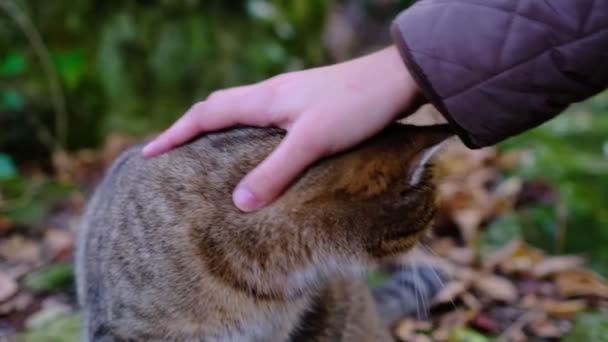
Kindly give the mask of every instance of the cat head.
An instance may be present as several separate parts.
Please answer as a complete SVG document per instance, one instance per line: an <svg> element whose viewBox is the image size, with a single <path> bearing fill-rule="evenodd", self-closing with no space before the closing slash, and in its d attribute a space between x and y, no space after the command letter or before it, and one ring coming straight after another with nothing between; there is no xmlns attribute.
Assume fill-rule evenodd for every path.
<svg viewBox="0 0 608 342"><path fill-rule="evenodd" d="M454 134L447 125L425 126L415 126L394 124L363 144L347 152L320 161L301 176L273 206L295 220L311 225L322 225L324 229L334 229L349 234L358 234L356 241L363 243L362 247L374 257L381 257L405 251L412 247L429 226L435 211L435 180L429 162L431 158L439 149L441 143Z"/></svg>

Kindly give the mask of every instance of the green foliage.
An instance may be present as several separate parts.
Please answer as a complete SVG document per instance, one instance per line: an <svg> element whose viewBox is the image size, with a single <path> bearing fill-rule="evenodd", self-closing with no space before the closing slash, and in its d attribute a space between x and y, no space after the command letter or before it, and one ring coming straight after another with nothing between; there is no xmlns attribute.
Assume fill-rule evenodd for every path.
<svg viewBox="0 0 608 342"><path fill-rule="evenodd" d="M390 274L377 270L375 271L371 271L366 274L366 281L369 287L374 288L378 287L382 285L388 280L390 279Z"/></svg>
<svg viewBox="0 0 608 342"><path fill-rule="evenodd" d="M0 76L4 78L5 77L13 77L18 75L24 72L26 67L26 63L25 59L23 55L17 52L13 51L9 51L6 55L0 62Z"/></svg>
<svg viewBox="0 0 608 342"><path fill-rule="evenodd" d="M80 341L80 317L76 314L61 314L41 326L29 329L19 335L18 340L22 342L76 342Z"/></svg>
<svg viewBox="0 0 608 342"><path fill-rule="evenodd" d="M479 333L474 330L464 327L458 327L453 330L450 335L448 339L449 342L487 342L491 340Z"/></svg>
<svg viewBox="0 0 608 342"><path fill-rule="evenodd" d="M1 153L0 154L0 180L10 179L11 178L16 177L17 173L16 167L15 166L11 158L7 154Z"/></svg>
<svg viewBox="0 0 608 342"><path fill-rule="evenodd" d="M319 0L297 1L276 0L206 1L191 0L175 1L104 1L77 0L69 2L22 0L17 2L26 12L46 43L65 92L69 111L69 147L95 146L109 132L118 130L133 134L142 134L165 127L197 101L204 99L212 90L259 81L277 73L323 63L324 58L321 40L321 32L331 1ZM0 14L0 52L0 94L0 125L3 113L12 110L41 113L50 112L48 82L41 70L39 59L13 20ZM33 127L25 125L14 139L22 142L32 138ZM42 117L41 122L52 122L52 118ZM7 142L0 140L0 151Z"/></svg>
<svg viewBox="0 0 608 342"><path fill-rule="evenodd" d="M16 176L4 179L0 179L0 192L3 197L3 202L0 208L0 216L6 216L15 226L34 226L39 224L56 202L67 197L73 190L72 186L61 184L54 180L45 178L29 178Z"/></svg>
<svg viewBox="0 0 608 342"><path fill-rule="evenodd" d="M583 341L604 342L608 342L608 313L596 312L586 312L588 313L579 314L577 317L572 330L564 340L566 342L578 342Z"/></svg>
<svg viewBox="0 0 608 342"><path fill-rule="evenodd" d="M73 267L69 264L55 264L41 270L29 273L25 276L25 286L34 292L42 293L43 292L60 292L68 290L71 288L74 282Z"/></svg>
<svg viewBox="0 0 608 342"><path fill-rule="evenodd" d="M608 130L608 93L604 93L585 103L574 106L566 113L539 128L507 141L502 145L502 149L529 149L531 153L530 158L526 159L522 166L514 170L513 174L526 179L541 179L554 186L559 195L559 203L553 206L537 206L518 213L513 217L503 217L501 221L509 220L514 225L518 226L523 236L535 244L549 251L558 252L580 253L587 255L597 270L605 273L608 268L608 251L605 247L608 242L608 212L605 208L608 201L608 140L605 135ZM555 246L559 247L560 229L563 225L565 233L562 250L555 250Z"/></svg>

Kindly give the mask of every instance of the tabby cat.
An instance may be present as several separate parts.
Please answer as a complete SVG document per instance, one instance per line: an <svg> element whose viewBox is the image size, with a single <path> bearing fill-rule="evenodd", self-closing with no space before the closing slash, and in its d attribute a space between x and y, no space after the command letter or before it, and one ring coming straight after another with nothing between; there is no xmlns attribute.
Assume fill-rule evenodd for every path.
<svg viewBox="0 0 608 342"><path fill-rule="evenodd" d="M362 275L367 268L386 258L410 249L426 231L434 214L435 188L431 169L425 166L436 145L452 134L446 125L422 127L395 124L352 150L323 160L310 168L273 204L256 212L244 213L235 208L229 195L239 180L277 146L285 134L281 129L243 127L205 135L164 155L146 160L141 155L139 147L132 148L117 159L89 203L80 235L77 256L77 277L79 298L84 314L84 340L91 341L383 341L391 339L387 325L379 313L395 311L374 304L374 296L382 305L393 294L371 293ZM402 300L401 306L412 308L415 299L410 295ZM410 288L406 275L397 284Z"/></svg>

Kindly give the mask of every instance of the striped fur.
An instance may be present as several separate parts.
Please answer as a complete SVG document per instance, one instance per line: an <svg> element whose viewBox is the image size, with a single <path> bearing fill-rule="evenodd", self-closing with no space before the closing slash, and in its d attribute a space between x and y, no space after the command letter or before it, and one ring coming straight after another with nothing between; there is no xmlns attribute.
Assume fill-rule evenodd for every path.
<svg viewBox="0 0 608 342"><path fill-rule="evenodd" d="M80 234L76 261L79 297L84 313L84 335L86 341L374 341L388 339L387 327L379 318L372 296L360 276L366 267L385 257L406 251L412 247L430 224L434 211L434 186L430 170L425 167L415 184L408 183L408 175L417 170L424 151L450 135L445 127L420 128L396 125L349 152L326 159L309 169L272 205L254 213L242 213L232 205L230 193L242 176L275 148L285 134L280 129L242 128L206 135L157 158L146 160L141 157L138 147L126 152L109 172L89 203Z"/></svg>

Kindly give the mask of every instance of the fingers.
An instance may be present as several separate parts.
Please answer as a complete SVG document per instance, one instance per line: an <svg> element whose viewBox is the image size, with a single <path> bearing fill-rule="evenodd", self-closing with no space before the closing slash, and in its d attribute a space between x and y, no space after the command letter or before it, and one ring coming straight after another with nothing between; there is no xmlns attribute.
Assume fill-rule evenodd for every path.
<svg viewBox="0 0 608 342"><path fill-rule="evenodd" d="M268 157L244 178L237 187L233 194L233 200L236 206L243 211L250 212L259 209L274 200L292 181L295 177L311 164L323 156L325 152L321 144L311 143L310 136L310 130L305 126L295 125L282 142Z"/></svg>
<svg viewBox="0 0 608 342"><path fill-rule="evenodd" d="M271 99L271 89L263 85L251 85L224 90L214 93L206 100L195 105L168 129L145 146L142 152L147 157L152 157L167 151L189 140L202 132L217 130L238 124L259 125L268 125L270 116L264 109L269 106Z"/></svg>

